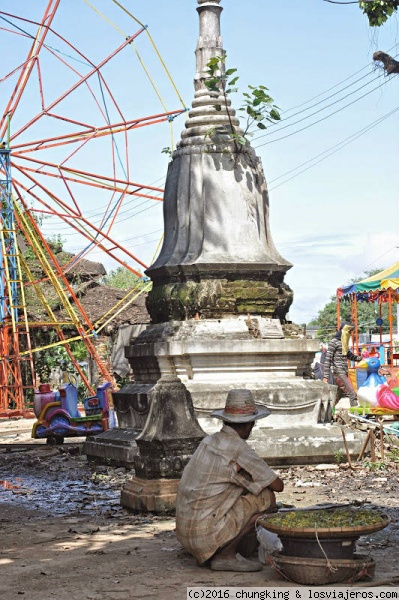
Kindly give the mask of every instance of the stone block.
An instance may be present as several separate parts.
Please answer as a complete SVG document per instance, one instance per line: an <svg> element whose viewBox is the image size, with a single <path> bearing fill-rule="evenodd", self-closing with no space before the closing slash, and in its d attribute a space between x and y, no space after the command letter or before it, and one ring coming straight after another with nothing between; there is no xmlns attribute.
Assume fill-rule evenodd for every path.
<svg viewBox="0 0 399 600"><path fill-rule="evenodd" d="M97 462L119 466L133 467L134 459L137 455L139 451L135 440L142 430L129 429L125 429L117 427L109 430L101 434L87 438L83 445L83 451L89 460Z"/></svg>

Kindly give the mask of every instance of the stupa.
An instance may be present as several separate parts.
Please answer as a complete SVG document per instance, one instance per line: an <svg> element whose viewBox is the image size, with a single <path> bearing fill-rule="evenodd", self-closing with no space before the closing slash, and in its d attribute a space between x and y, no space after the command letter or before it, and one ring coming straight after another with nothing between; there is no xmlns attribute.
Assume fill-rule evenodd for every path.
<svg viewBox="0 0 399 600"><path fill-rule="evenodd" d="M221 425L208 416L213 409L223 407L228 391L235 387L251 389L257 402L266 405L272 413L268 418L257 422L250 441L260 455L273 464L326 461L342 448L341 430L331 425L331 403L335 394L334 387L323 382L304 378L319 347L317 340L287 337L284 333L287 315L294 293L284 281L285 274L292 266L277 250L272 239L269 220L269 198L262 164L249 142L238 148L232 133L243 133L230 99L209 90L205 83L209 76L208 65L210 58L225 56L220 29L221 0L197 0L200 26L196 54L195 92L191 110L168 169L164 198L164 241L159 256L146 272L154 284L146 303L153 322L124 351L134 371L135 382L114 395L120 427L124 436L149 429L151 417L151 394L157 382L166 378L178 378L189 391L198 421L205 432L211 432ZM356 446L356 440L348 433L348 447Z"/></svg>

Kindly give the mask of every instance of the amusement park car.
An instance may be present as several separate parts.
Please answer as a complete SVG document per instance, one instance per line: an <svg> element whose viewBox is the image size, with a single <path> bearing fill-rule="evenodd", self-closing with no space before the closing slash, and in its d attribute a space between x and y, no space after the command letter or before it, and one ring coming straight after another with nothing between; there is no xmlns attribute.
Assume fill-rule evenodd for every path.
<svg viewBox="0 0 399 600"><path fill-rule="evenodd" d="M85 415L78 410L78 394L77 387L71 382L61 386L58 391L51 391L50 384L41 384L34 398L34 410L37 420L33 425L31 437L37 439L46 438L47 444L62 444L65 437L93 436L109 429L110 412L113 412L112 405L112 383L106 382L98 387L96 395L83 399Z"/></svg>

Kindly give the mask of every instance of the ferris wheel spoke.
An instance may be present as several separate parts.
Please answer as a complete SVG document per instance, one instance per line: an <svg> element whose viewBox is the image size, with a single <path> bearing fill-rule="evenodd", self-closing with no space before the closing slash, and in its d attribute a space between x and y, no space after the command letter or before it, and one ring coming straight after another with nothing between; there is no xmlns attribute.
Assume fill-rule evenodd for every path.
<svg viewBox="0 0 399 600"><path fill-rule="evenodd" d="M20 156L19 158L36 164L41 166L35 167L22 166L12 161L11 166L17 168L21 173L28 172L47 176L62 179L67 187L67 182L72 182L94 187L114 192L119 192L125 195L134 196L158 201L162 201L162 197L144 193L139 190L149 190L163 194L165 189L157 187L108 176L102 175L52 163L25 156ZM54 169L55 172L45 171L43 167ZM70 192L72 200L76 202L74 195ZM81 214L80 208L76 205L78 213ZM74 174L76 178L72 177Z"/></svg>
<svg viewBox="0 0 399 600"><path fill-rule="evenodd" d="M99 228L82 216L74 214L63 201L51 193L51 197L67 211L64 214L55 212L53 208L49 205L39 196L20 182L14 180L13 185L21 202L27 211L29 210L20 193L18 188L20 188L30 195L46 208L50 211L50 213L59 217L64 221L73 227L87 239L94 243L108 254L117 260L126 267L126 262L118 258L113 252L115 249L121 251L142 267L146 269L148 266L136 256L130 252L118 242ZM39 182L29 175L25 175L29 178L40 188L48 194L48 190ZM110 244L112 248L108 248L104 245L103 240ZM83 229L83 225L87 227L87 231ZM98 242L97 236L103 241ZM79 222L79 227L75 224ZM94 233L89 233L91 231Z"/></svg>
<svg viewBox="0 0 399 600"><path fill-rule="evenodd" d="M99 127L86 125L86 130L81 131L77 131L63 135L45 138L29 142L19 143L12 143L13 152L20 154L46 149L59 146L70 143L76 143L87 138L93 139L130 131L137 128L170 120L172 116L177 116L186 111L180 109L176 110L126 121Z"/></svg>
<svg viewBox="0 0 399 600"><path fill-rule="evenodd" d="M14 162L12 167L16 170L33 184L30 188L26 187L23 183L15 178L13 178L13 186L17 189L18 186L30 195L55 213L54 208L49 205L41 198L32 191L36 187L43 192L50 198L68 214L74 214L75 218L81 216L76 212L54 193L45 186L36 178L25 170L21 169L18 164ZM22 196L19 193L18 196Z"/></svg>
<svg viewBox="0 0 399 600"><path fill-rule="evenodd" d="M13 92L12 93L3 115L0 127L0 137L4 139L8 124L8 119L11 119L17 108L27 84L29 80L39 52L43 45L48 32L48 29L56 13L60 0L49 0L41 22L31 47L24 67L21 72Z"/></svg>
<svg viewBox="0 0 399 600"><path fill-rule="evenodd" d="M21 15L0 12L0 32L11 41L3 54L1 83L0 136L11 172L7 206L15 213L16 230L34 254L25 255L15 243L16 252L10 247L7 260L17 255L22 263L33 266L29 276L27 267L22 277L3 276L3 287L8 286L2 302L6 308L16 305L9 289L11 285L22 295L25 286L29 288L28 299L41 298L49 310L36 313L28 305L27 322L33 327L42 326L40 315L47 314L47 327L53 327L73 362L73 353L65 340L82 340L98 333L92 329L90 297L85 298L85 285L81 288L82 297L76 298L72 286L76 265L88 257L101 285L100 274L117 264L142 279L146 261L131 252L136 250L127 239L135 227L137 238L152 244L141 225L142 213L150 208L156 209L163 196L163 188L136 182L144 178L134 174L147 162L143 154L131 161L132 148L137 153L135 130L169 121L171 133L170 146L174 147L172 121L187 110L150 36L150 48L144 44L143 51L154 50L183 108L170 111L133 40L140 39L148 27L134 18L133 35L123 33L124 14L117 25L121 38L100 34L88 24L90 34L79 37L80 31L68 17L77 13L65 0L39 0L26 4L21 0L13 0L13 10ZM127 93L123 74L126 67L134 77L132 58L137 57L139 69L145 72L147 88L141 84L143 73L138 75L140 93L144 95L147 115L134 118L131 108L136 96ZM20 360L17 356L4 372L4 378L12 380L7 393L0 401L0 412L14 396L24 406ZM32 368L31 387L35 384L31 345L19 347L18 337L7 327L0 331L0 350L29 353ZM104 366L96 348L97 341L88 339L88 352L101 370ZM115 308L98 318L94 326L99 332L113 317ZM75 249L69 252L61 235L67 230ZM94 18L101 32L103 25L84 7L78 16ZM58 293L57 305L60 309L53 312L47 297L52 298ZM149 289L140 282L136 295ZM111 381L114 376L105 369L102 374ZM103 267L97 271L93 261L101 261ZM124 310L127 300L123 299L117 311ZM87 387L91 384L81 375Z"/></svg>
<svg viewBox="0 0 399 600"><path fill-rule="evenodd" d="M85 64L96 69L95 64L77 48L73 45L56 31L47 25L47 29L53 35L69 47L73 52L83 60ZM76 69L68 62L56 51L48 45L42 44L46 51L69 70L73 72L80 80L85 76ZM123 115L109 87L100 70L98 70L98 75L100 87L104 87L111 100L113 105L120 116L123 120ZM108 121L106 113L97 98L87 79L84 82L100 112L105 121ZM42 111L45 111L44 96L40 71L40 58L38 52L36 56L36 61L42 107ZM0 80L0 83L4 81L27 64L32 60L28 59L24 63ZM22 33L17 31L0 28L0 30L4 30L15 35L19 35L28 38L34 37L24 32ZM24 19L15 15L9 15L16 19L19 19L39 27L43 24L28 19ZM0 11L0 14L7 14Z"/></svg>
<svg viewBox="0 0 399 600"><path fill-rule="evenodd" d="M11 136L11 141L17 137L28 128L38 121L46 112L50 111L63 100L84 83L93 75L95 74L115 56L135 39L139 35L146 29L143 26L141 29L131 36L130 36L115 50L88 73L82 77L73 85L55 100L43 111L34 117L23 127Z"/></svg>

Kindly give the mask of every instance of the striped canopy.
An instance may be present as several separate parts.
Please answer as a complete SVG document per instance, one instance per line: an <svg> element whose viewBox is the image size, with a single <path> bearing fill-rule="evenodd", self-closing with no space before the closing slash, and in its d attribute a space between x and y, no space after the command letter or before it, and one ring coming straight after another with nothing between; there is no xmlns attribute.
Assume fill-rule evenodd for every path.
<svg viewBox="0 0 399 600"><path fill-rule="evenodd" d="M385 292L389 289L394 291L394 297L396 297L399 291L399 262L397 262L391 266L372 276L358 282L337 289L337 298L344 298L350 295L355 294L362 296L370 292L371 294L370 300L374 300L374 293Z"/></svg>

